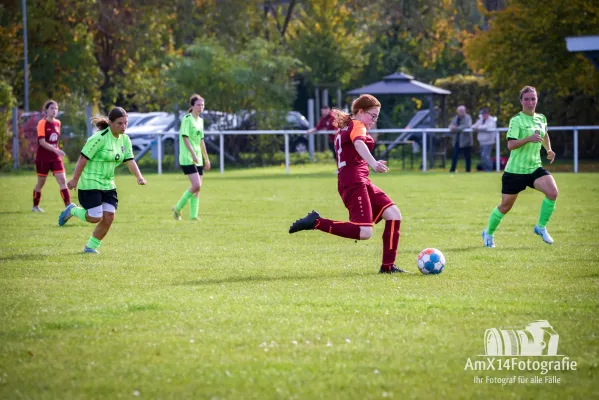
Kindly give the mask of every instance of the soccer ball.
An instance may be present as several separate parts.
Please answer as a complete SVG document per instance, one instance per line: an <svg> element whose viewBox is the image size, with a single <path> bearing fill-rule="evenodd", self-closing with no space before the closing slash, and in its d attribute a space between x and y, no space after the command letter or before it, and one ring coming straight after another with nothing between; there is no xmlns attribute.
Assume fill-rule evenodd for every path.
<svg viewBox="0 0 599 400"><path fill-rule="evenodd" d="M434 248L426 248L420 252L417 258L417 265L420 271L424 274L438 274L442 272L445 266L446 261L444 256L442 252Z"/></svg>

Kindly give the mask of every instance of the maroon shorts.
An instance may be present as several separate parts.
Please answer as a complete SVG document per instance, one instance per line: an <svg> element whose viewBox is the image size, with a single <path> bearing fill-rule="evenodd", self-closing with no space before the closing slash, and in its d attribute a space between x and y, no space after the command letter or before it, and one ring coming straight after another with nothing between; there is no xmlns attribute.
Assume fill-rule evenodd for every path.
<svg viewBox="0 0 599 400"><path fill-rule="evenodd" d="M358 225L371 226L381 220L383 211L389 207L395 204L382 190L370 182L369 184L360 184L345 188L339 188L339 193L345 205L349 212L349 221Z"/></svg>
<svg viewBox="0 0 599 400"><path fill-rule="evenodd" d="M64 166L62 160L48 161L39 161L35 160L36 167L36 171L38 176L47 176L50 170L54 174L61 173L65 172Z"/></svg>

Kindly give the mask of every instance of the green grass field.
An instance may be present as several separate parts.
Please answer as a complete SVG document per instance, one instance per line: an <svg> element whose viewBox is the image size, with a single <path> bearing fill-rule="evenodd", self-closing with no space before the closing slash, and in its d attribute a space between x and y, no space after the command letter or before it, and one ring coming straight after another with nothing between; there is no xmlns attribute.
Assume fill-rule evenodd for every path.
<svg viewBox="0 0 599 400"><path fill-rule="evenodd" d="M63 208L56 183L49 178L42 201L46 214L31 214L31 192L35 182L35 174L0 175L0 399L217 398L221 399L520 398L599 398L599 175L555 173L560 192L556 211L548 227L556 243L550 247L532 233L543 195L527 189L495 234L497 249L483 248L480 233L500 196L500 174L392 173L372 177L398 204L404 216L397 265L414 273L400 276L379 275L382 225L377 225L372 240L358 243L317 232L286 233L291 222L314 208L330 219L348 218L336 191L336 178L330 165L295 167L287 177L282 167L207 173L200 202L201 222L174 221L169 210L189 184L183 174L147 175L148 186L137 186L132 175L117 175L120 203L115 222L97 256L80 253L93 228L74 218L63 228L57 226L57 216ZM484 333L487 328L520 328L534 320L548 320L559 335L559 353L578 363L575 371L465 371L468 359L484 361ZM415 260L420 249L434 246L445 253L448 265L439 277L419 274ZM556 376L561 383L487 383L486 378ZM535 361L562 357L530 357Z"/></svg>

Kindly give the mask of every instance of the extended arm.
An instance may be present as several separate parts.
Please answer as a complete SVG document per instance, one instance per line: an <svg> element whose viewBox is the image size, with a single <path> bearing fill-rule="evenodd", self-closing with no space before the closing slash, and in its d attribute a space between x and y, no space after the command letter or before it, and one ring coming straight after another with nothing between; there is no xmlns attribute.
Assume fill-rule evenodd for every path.
<svg viewBox="0 0 599 400"><path fill-rule="evenodd" d="M386 162L381 160L377 161L372 155L369 150L367 145L361 140L354 141L354 146L356 150L359 154L368 164L375 172L387 172L389 167L385 166Z"/></svg>
<svg viewBox="0 0 599 400"><path fill-rule="evenodd" d="M67 183L67 187L72 190L73 190L77 187L78 181L86 165L88 160L84 156L80 155L78 160L71 180Z"/></svg>
<svg viewBox="0 0 599 400"><path fill-rule="evenodd" d="M201 149L203 157L205 169L208 170L212 169L211 168L211 165L206 148L206 146L204 141L202 138L201 143Z"/></svg>
<svg viewBox="0 0 599 400"><path fill-rule="evenodd" d="M543 142L543 147L546 149L547 153L547 157L550 161L552 164L555 159L555 153L552 151L551 144L548 132L546 132Z"/></svg>
<svg viewBox="0 0 599 400"><path fill-rule="evenodd" d="M146 181L143 177L135 161L136 160L130 160L126 162L126 163L129 170L137 179L138 184L141 185L145 185Z"/></svg>

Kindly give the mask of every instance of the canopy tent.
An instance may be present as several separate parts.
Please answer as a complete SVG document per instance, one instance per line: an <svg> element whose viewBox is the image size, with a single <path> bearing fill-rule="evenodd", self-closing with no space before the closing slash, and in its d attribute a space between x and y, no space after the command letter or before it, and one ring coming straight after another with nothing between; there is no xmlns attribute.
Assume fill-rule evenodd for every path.
<svg viewBox="0 0 599 400"><path fill-rule="evenodd" d="M400 72L397 72L384 77L382 81L376 82L347 92L348 94L353 95L369 94L376 95L421 95L428 96L432 122L434 127L436 121L435 117L433 100L435 95L441 96L442 122L445 126L445 96L451 94L450 91L414 80L414 77Z"/></svg>

